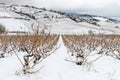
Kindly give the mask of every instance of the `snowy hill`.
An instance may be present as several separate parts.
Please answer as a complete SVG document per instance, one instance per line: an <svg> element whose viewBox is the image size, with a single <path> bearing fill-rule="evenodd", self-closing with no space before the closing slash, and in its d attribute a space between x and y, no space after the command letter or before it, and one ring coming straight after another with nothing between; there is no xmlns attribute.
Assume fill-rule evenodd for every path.
<svg viewBox="0 0 120 80"><path fill-rule="evenodd" d="M90 15L72 15L62 12L52 10L48 10L44 8L38 8L33 6L23 5L12 5L0 4L0 25L4 26L6 29L8 33L19 32L31 33L36 30L45 30L45 33L50 33L55 35L29 35L20 35L16 36L12 35L1 35L0 38L0 79L3 80L120 80L120 67L119 69L120 63L120 36L118 35L97 35L65 35L67 34L97 34L101 33L106 34L120 34L120 22L117 20L112 19L100 16ZM59 35L61 34L65 34L63 35Z"/></svg>
<svg viewBox="0 0 120 80"><path fill-rule="evenodd" d="M58 34L89 34L90 30L91 31L95 34L101 33L108 34L119 34L120 32L120 22L117 20L112 19L104 17L99 16L87 15L76 15L78 16L68 14L66 13L52 10L48 10L44 8L38 8L33 6L23 5L12 5L0 4L0 19L1 17L0 24L4 26L5 26L8 31L19 31L30 32L32 31L31 27L34 23L34 27L36 26L40 26L40 28L45 29L45 32L48 33L48 32ZM7 25L6 23L7 21Z"/></svg>

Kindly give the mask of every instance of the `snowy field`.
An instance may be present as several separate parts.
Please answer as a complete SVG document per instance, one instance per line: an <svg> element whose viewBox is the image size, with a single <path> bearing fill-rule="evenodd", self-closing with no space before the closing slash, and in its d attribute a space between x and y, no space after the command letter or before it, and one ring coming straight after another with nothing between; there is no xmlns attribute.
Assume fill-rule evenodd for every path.
<svg viewBox="0 0 120 80"><path fill-rule="evenodd" d="M71 47L65 45L65 43L62 37L63 35L73 35L98 34L107 34L108 36L113 35L112 39L108 40L107 44L111 45L111 41L112 42L116 41L115 37L120 35L120 22L115 20L116 21L111 21L107 18L98 16L94 17L77 17L75 20L71 18L75 18L62 13L54 11L47 10L43 8L39 8L28 6L26 7L22 5L23 6L13 5L11 8L10 5L4 5L0 4L0 25L4 26L8 32L8 33L14 31L21 31L31 33L35 31L40 29L44 30L45 34L49 32L52 36L48 35L46 38L46 34L42 39L45 41L37 41L40 39L37 37L32 35L33 39L28 38L19 38L18 36L18 40L14 41L14 39L8 38L11 36L17 39L15 35L15 37L11 35L9 36L4 35L0 35L0 79L3 80L120 80L120 55L119 51L120 47L119 37L117 39L118 42L115 42L115 49L112 49L108 48L110 51L113 50L115 55L109 56L105 54L97 54L98 50L96 49L101 45L97 45L97 48L91 52L92 56L89 56L87 59L89 62L94 61L91 63L79 65L76 64L76 56L71 56L72 52L70 52L69 49ZM24 75L23 67L27 69L25 66L26 66L26 58L24 58L26 54L33 51L33 53L32 57L36 59L39 55L35 54L35 53L33 46L34 44L41 47L38 48L37 46L36 53L40 53L37 50L43 52L42 56L42 61L29 71L38 71L36 72L31 74L29 73L25 73ZM9 49L7 50L11 49L12 47L12 54L7 54L7 52L6 51L4 57L1 57L4 50ZM79 47L82 43L77 46L76 46L68 40L69 45L73 45L73 50L74 52L74 46L76 47L80 50L81 48L82 47L78 48ZM32 50L30 51L26 50L25 46L26 47L30 48ZM24 65L21 65L19 58L20 58ZM76 20L82 20L84 20L80 22L76 22ZM86 48L87 44L83 44L84 48ZM19 47L24 50L23 51L19 51ZM73 39L73 43L77 43L77 38L75 42ZM24 45L27 40L29 44ZM23 40L23 41L19 43L19 39ZM10 43L6 43L5 41L11 41ZM85 52L89 52L90 51L86 49ZM33 40L33 43L29 43L32 41ZM34 60L30 60L33 61L32 65L34 62ZM22 44L24 46L21 48ZM57 47L55 51L53 50ZM47 51L49 52L44 52L45 51L43 50ZM35 27L34 29L31 27ZM112 48L114 47L112 44ZM46 54L49 53L50 51L50 54ZM105 44L102 45L105 46ZM26 36L29 37L31 36ZM82 42L84 43L85 41ZM91 41L94 42L96 41ZM19 44L22 43L21 45ZM31 47L32 46L33 50Z"/></svg>
<svg viewBox="0 0 120 80"><path fill-rule="evenodd" d="M107 56L104 55L104 56L95 62L89 65L89 68L87 65L83 65L81 66L76 64L72 62L66 61L67 60L65 59L70 57L67 52L67 48L63 45L62 39L60 37L58 44L62 46L57 50L50 56L44 60L39 64L36 67L36 69L40 68L42 69L38 72L33 74L28 74L14 75L16 74L14 73L22 67L17 59L15 55L10 55L5 58L1 58L0 61L0 79L3 80L119 80L120 72L120 67L119 69L120 64L120 60L115 59L111 57ZM96 58L94 57L98 55L94 55L91 59ZM21 52L19 56L23 55L22 54Z"/></svg>

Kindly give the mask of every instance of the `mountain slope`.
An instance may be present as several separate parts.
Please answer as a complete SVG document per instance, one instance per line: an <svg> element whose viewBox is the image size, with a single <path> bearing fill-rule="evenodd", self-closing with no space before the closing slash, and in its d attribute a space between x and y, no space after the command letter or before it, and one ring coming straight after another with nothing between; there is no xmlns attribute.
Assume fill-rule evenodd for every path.
<svg viewBox="0 0 120 80"><path fill-rule="evenodd" d="M1 17L0 24L4 26L5 26L8 31L19 31L32 32L33 29L30 27L34 27L34 28L38 26L41 28L39 29L45 29L46 34L47 33L62 34L89 34L90 31L92 31L92 33L97 34L101 33L108 34L119 34L120 32L120 25L119 21L112 19L107 18L105 17L89 15L85 15L73 16L63 12L60 12L52 10L48 10L44 8L38 8L33 6L23 5L9 5L1 4L0 7L0 19ZM6 23L7 21L7 25Z"/></svg>

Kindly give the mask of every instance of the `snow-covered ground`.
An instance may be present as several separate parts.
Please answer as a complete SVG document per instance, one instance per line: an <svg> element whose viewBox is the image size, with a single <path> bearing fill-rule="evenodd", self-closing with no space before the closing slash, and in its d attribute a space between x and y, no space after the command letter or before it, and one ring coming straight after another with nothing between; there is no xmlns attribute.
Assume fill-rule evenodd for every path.
<svg viewBox="0 0 120 80"><path fill-rule="evenodd" d="M5 28L9 31L27 31L27 29L25 25L23 25L25 24L21 22L21 21L13 19L13 18L8 19L6 18L7 19L4 18L2 19L0 19L0 24L4 26L5 26ZM13 17L11 15L5 12L0 12L0 16Z"/></svg>
<svg viewBox="0 0 120 80"><path fill-rule="evenodd" d="M21 68L22 67L17 59L15 55L9 56L8 56L5 58L1 58L0 61L0 79L3 80L120 80L119 75L120 77L120 70L119 65L120 67L120 61L111 57L107 56L104 56L100 58L100 59L93 63L88 67L87 65L79 66L81 65L76 65L76 64L72 62L66 61L67 57L69 60L69 53L67 53L67 49L63 44L62 40L60 37L58 44L61 44L61 47L54 53L50 56L44 60L38 65L35 67L38 69L42 67L43 67L38 73L22 75L15 75L15 72ZM98 55L94 55L91 59L96 58L94 57ZM19 54L22 55L22 53Z"/></svg>
<svg viewBox="0 0 120 80"><path fill-rule="evenodd" d="M83 66L77 65L73 62L68 61L65 59L69 59L70 56L68 52L66 47L65 46L60 36L60 38L58 44L61 45L59 49L58 49L52 54L45 59L34 68L38 69L42 67L42 69L38 72L33 74L19 75L15 75L15 72L20 69L22 67L20 63L17 59L15 55L10 55L4 58L0 58L0 79L3 80L120 80L120 67L119 69L120 64L120 60L112 58L112 57L104 55L104 56L99 59L95 62L89 65L81 65ZM0 7L0 25L6 26L5 27L7 31L23 31L27 32L31 31L31 25L37 23L39 23L39 26L42 27L46 27L46 33L48 32L56 34L87 34L90 32L88 31L93 31L93 33L100 34L98 33L111 34L120 34L120 23L109 22L105 21L108 19L101 17L95 17L93 18L98 20L100 21L96 23L100 25L99 26L97 25L91 24L87 22L78 22L78 23L68 17L68 16L60 14L60 13L42 9L22 7L20 6L15 6L16 9L12 11L10 9L12 8L7 7L7 11ZM30 15L19 14L15 13L15 11L18 12L22 12ZM93 59L96 58L97 54L93 56L89 59ZM18 53L21 58L23 54L25 54L20 52ZM30 16L34 16L36 18L35 19L32 17ZM14 9L13 6L12 9Z"/></svg>
<svg viewBox="0 0 120 80"><path fill-rule="evenodd" d="M96 34L102 33L107 34L120 34L120 23L115 23L114 21L109 22L109 20L107 23L108 18L100 17L96 17L98 16L92 18L90 17L84 16L84 19L86 19L86 22L76 22L68 17L67 15L63 14L62 14L58 12L47 10L43 8L39 8L28 6L23 6L15 5L11 7L10 6L2 5L2 8L0 10L0 24L4 26L5 26L8 31L31 31L31 25L34 24L38 23L40 27L46 28L46 33L51 32L49 33L60 34L89 34L89 31L91 31ZM94 21L92 21L90 20L93 19L97 20L99 21L95 23L99 25L90 24ZM89 24L88 21L90 21L91 21ZM35 25L34 27L36 27ZM79 20L79 17L78 18Z"/></svg>
<svg viewBox="0 0 120 80"><path fill-rule="evenodd" d="M102 21L107 21L107 19L106 18L96 17L92 17L95 19Z"/></svg>

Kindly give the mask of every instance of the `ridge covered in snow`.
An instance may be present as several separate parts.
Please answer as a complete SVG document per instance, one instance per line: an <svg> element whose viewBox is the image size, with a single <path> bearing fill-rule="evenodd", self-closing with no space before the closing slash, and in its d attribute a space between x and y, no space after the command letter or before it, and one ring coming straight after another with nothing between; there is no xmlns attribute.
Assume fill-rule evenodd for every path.
<svg viewBox="0 0 120 80"><path fill-rule="evenodd" d="M44 8L38 8L33 6L23 5L12 5L0 4L0 19L1 17L0 24L4 26L5 26L8 31L20 31L31 32L31 26L35 23L34 27L38 25L35 25L37 24L41 27L39 28L44 28L46 33L50 33L59 34L89 34L90 31L92 31L92 33L97 34L101 33L106 34L119 34L120 32L120 22L117 20L109 18L99 16L89 15L71 15L66 13L53 10L48 10ZM7 21L7 25L6 23Z"/></svg>

